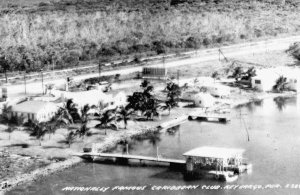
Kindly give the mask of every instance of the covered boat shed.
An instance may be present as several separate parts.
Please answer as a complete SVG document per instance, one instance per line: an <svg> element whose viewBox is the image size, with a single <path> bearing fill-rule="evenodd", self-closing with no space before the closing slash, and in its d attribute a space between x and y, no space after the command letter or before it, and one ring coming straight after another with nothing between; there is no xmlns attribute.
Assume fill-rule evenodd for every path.
<svg viewBox="0 0 300 195"><path fill-rule="evenodd" d="M237 172L237 173L241 172L242 165L242 161L243 157L242 156L245 150L244 149L228 148L214 147L205 146L199 147L191 150L183 154L186 158L186 168L187 172L194 174L200 173L200 175L204 171L208 172L215 171L213 174L217 175L221 175L227 177L229 172Z"/></svg>

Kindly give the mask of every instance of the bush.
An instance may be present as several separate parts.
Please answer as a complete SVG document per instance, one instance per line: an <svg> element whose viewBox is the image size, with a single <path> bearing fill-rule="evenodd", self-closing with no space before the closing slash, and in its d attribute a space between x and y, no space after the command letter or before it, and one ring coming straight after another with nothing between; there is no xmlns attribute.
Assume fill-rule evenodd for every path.
<svg viewBox="0 0 300 195"><path fill-rule="evenodd" d="M295 43L289 47L289 49L287 51L289 54L297 60L300 61L300 42L297 42Z"/></svg>
<svg viewBox="0 0 300 195"><path fill-rule="evenodd" d="M154 40L153 45L152 47L154 51L156 51L157 54L160 55L158 54L163 54L167 52L167 49L162 40L160 41L155 41Z"/></svg>
<svg viewBox="0 0 300 195"><path fill-rule="evenodd" d="M99 78L100 77L95 77L84 80L84 83L87 84L96 84L100 82L106 81L108 82L112 81L115 77L114 75L109 75L111 76L102 76Z"/></svg>
<svg viewBox="0 0 300 195"><path fill-rule="evenodd" d="M198 38L192 37L190 37L186 40L185 45L188 49L189 48L198 49L200 47L201 43L201 42Z"/></svg>
<svg viewBox="0 0 300 195"><path fill-rule="evenodd" d="M204 46L208 46L212 44L213 42L211 39L206 37L206 38L203 39L203 44Z"/></svg>
<svg viewBox="0 0 300 195"><path fill-rule="evenodd" d="M108 46L109 45L104 45L104 47L103 45L99 51L98 50L97 56L103 55L104 56L114 56L118 54L119 52L112 47Z"/></svg>

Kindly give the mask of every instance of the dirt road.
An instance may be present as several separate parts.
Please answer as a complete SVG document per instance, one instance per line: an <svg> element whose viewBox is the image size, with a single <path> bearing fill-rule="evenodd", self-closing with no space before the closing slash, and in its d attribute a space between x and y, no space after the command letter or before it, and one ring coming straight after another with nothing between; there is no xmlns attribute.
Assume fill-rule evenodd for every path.
<svg viewBox="0 0 300 195"><path fill-rule="evenodd" d="M183 53L189 58L172 61L167 61L163 64L164 63L157 63L146 66L149 67L165 67L169 68L178 66L182 66L194 64L199 64L201 67L201 62L217 60L225 58L230 58L241 55L251 54L275 51L282 50L286 50L291 44L295 42L300 41L300 36L292 36L292 37L272 39L270 40L255 42L239 44L217 48L201 50ZM8 96L12 98L17 97L24 96L25 88L25 84L19 84L17 85L10 85L8 88ZM35 82L27 83L26 88L27 94L38 94L42 93L42 81L36 81ZM142 71L143 66L138 66L140 67L135 67L117 70L102 72L101 75L127 74L139 71ZM81 75L73 77L75 81L81 80L93 77L96 77L100 74L96 73L91 74ZM54 80L44 80L43 84L52 83L57 85L65 83L65 79L56 79ZM224 55L220 54L219 50L221 50ZM93 67L98 65L90 65ZM56 72L52 73L55 75Z"/></svg>

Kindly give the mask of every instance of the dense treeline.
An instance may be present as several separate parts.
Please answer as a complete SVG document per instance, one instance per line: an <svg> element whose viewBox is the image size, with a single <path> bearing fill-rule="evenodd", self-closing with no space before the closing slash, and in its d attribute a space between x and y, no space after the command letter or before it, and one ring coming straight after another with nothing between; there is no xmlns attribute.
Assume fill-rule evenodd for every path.
<svg viewBox="0 0 300 195"><path fill-rule="evenodd" d="M137 56L159 54L170 52L182 51L186 49L194 49L216 45L236 42L287 33L293 33L300 30L300 10L296 1L286 0L283 5L281 1L248 1L194 0L174 2L166 0L154 1L128 0L118 1L108 4L108 1L87 0L83 1L67 0L69 1L54 1L50 3L40 3L36 12L31 11L15 12L2 12L0 19L0 57L4 56L9 65L8 71L22 70L35 71L41 69L62 68L79 65L79 61L102 60L121 58L130 55ZM57 8L56 11L46 10L50 6ZM59 7L64 7L63 11L57 11ZM69 6L75 8L70 10Z"/></svg>

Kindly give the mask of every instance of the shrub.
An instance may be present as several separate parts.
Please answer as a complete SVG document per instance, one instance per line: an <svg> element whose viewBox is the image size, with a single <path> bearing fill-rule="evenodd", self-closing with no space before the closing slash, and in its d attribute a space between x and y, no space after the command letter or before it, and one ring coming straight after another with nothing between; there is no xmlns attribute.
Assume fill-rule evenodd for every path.
<svg viewBox="0 0 300 195"><path fill-rule="evenodd" d="M295 43L289 47L289 49L287 51L289 54L297 60L300 61L300 42L297 42Z"/></svg>
<svg viewBox="0 0 300 195"><path fill-rule="evenodd" d="M211 45L213 41L209 38L207 37L203 39L203 45L206 46Z"/></svg>
<svg viewBox="0 0 300 195"><path fill-rule="evenodd" d="M198 48L200 47L201 43L201 41L197 38L193 37L189 37L186 41L185 44L187 48L199 49Z"/></svg>
<svg viewBox="0 0 300 195"><path fill-rule="evenodd" d="M155 50L158 55L160 54L163 54L167 52L167 49L162 40L160 41L154 41L153 43L153 47L152 45L154 52Z"/></svg>

